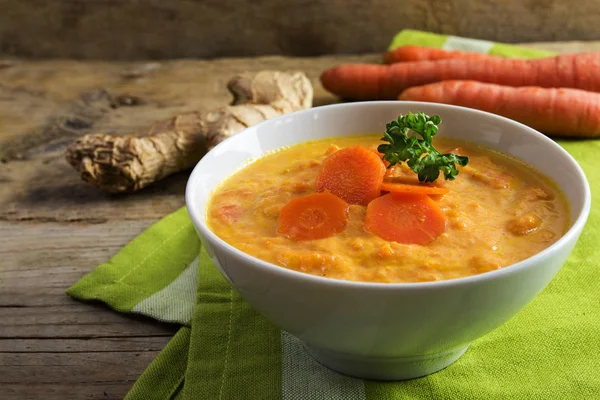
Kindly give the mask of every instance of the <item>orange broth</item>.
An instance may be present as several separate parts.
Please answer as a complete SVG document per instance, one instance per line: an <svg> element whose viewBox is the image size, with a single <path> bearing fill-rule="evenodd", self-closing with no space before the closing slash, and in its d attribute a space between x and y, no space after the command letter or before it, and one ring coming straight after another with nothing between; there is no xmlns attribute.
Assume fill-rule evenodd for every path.
<svg viewBox="0 0 600 400"><path fill-rule="evenodd" d="M550 179L516 159L480 146L445 138L435 138L434 145L444 153L456 148L460 153L469 157L469 165L459 168L460 173L454 181L444 181L442 175L435 184L448 188L450 192L437 199L447 218L445 232L427 245L403 244L384 240L363 230L366 206L350 205L349 221L345 230L335 236L319 240L294 241L276 234L280 209L292 198L315 192L315 181L323 159L335 149L358 144L373 149L380 143L380 134L326 139L303 143L268 154L246 166L226 179L214 192L207 208L208 226L218 237L247 254L288 269L330 278L368 282L416 282L445 280L478 274L498 269L532 256L558 240L568 230L569 216L567 201ZM400 176L414 175L404 164L395 171Z"/></svg>

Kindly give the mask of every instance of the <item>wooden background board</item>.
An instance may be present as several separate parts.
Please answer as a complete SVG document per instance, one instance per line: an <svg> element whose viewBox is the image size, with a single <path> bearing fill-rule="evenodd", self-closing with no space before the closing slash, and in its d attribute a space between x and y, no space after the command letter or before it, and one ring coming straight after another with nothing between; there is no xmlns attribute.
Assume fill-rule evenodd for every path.
<svg viewBox="0 0 600 400"><path fill-rule="evenodd" d="M142 130L153 121L184 111L212 108L230 101L224 83L237 73L267 69L299 69L307 72L315 87L315 106L337 101L319 85L318 76L323 69L337 63L355 61L376 62L380 55L332 56L312 58L269 57L242 59L196 60L157 62L0 61L0 399L120 399L178 328L141 317L116 313L99 304L85 304L66 297L65 290L95 266L105 261L152 223L184 205L184 189L188 172L179 173L134 195L108 195L82 182L64 159L64 148L78 136L90 132L128 133ZM536 46L559 51L575 51L598 48L598 43L550 43Z"/></svg>
<svg viewBox="0 0 600 400"><path fill-rule="evenodd" d="M231 57L269 55L308 56L327 54L355 54L380 51L387 46L391 37L401 29L416 29L503 42L590 40L600 40L600 4L597 0L294 0L54 0L0 0L0 54L22 57L46 57L131 60L136 59L161 59L189 57Z"/></svg>

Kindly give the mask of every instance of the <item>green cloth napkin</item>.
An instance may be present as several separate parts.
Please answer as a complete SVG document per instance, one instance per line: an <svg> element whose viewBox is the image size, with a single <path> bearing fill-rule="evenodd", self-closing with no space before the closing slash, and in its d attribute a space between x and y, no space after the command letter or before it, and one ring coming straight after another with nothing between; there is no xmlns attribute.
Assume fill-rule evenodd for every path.
<svg viewBox="0 0 600 400"><path fill-rule="evenodd" d="M429 376L408 381L394 382L367 381L340 375L318 364L306 352L298 339L276 328L253 310L219 273L201 247L186 210L181 209L151 226L108 262L97 267L68 290L69 295L82 300L101 300L117 311L143 314L159 320L182 324L179 331L133 386L125 399L360 399L590 399L600 397L600 251L600 208L593 207L586 227L576 248L556 278L530 305L502 327L475 341L464 356L448 368ZM394 38L391 47L413 44L490 52L507 56L541 56L549 53L513 46L413 31L403 31ZM594 197L600 189L600 141L560 141L561 145L578 160L588 177Z"/></svg>
<svg viewBox="0 0 600 400"><path fill-rule="evenodd" d="M543 50L522 47L506 44L476 39L472 39L448 35L444 35L412 30L403 30L394 37L387 50L392 50L398 47L406 45L413 45L442 48L448 50L459 50L484 53L492 55L507 57L532 58L538 58L551 56L557 54L552 52Z"/></svg>

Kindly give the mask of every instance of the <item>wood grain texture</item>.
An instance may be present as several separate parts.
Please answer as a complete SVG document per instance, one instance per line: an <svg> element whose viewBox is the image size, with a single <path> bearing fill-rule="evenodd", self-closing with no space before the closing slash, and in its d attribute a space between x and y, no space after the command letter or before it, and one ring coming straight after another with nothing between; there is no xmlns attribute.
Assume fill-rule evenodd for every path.
<svg viewBox="0 0 600 400"><path fill-rule="evenodd" d="M323 90L316 78L323 69L341 62L373 62L379 60L379 55L305 58L271 57L206 61L133 62L20 61L0 63L0 100L0 214L0 399L121 399L138 377L173 335L178 327L158 323L145 317L119 314L100 304L81 303L65 296L65 290L95 266L107 260L152 223L183 205L187 172L175 175L134 195L122 196L107 195L83 183L63 159L64 148L77 136L90 132L128 133L142 129L156 119L189 110L209 108L229 100L224 84L234 74L268 68L305 70L315 86L316 106L338 101ZM586 44L541 44L537 46L563 51L599 48L597 43Z"/></svg>
<svg viewBox="0 0 600 400"><path fill-rule="evenodd" d="M2 400L38 400L42 399L57 400L122 400L125 394L131 386L133 382L126 380L121 379L114 381L91 382L59 383L2 383Z"/></svg>
<svg viewBox="0 0 600 400"><path fill-rule="evenodd" d="M135 221L125 221L102 224L67 223L0 222L0 327L0 383L2 399L92 399L121 398L140 374L170 339L177 329L174 325L162 324L145 317L117 313L100 304L79 302L67 297L65 290L96 265L107 260L125 244L151 224L155 220L142 219Z"/></svg>
<svg viewBox="0 0 600 400"><path fill-rule="evenodd" d="M309 56L328 54L354 54L383 51L392 36L401 29L410 28L496 41L511 42L570 40L600 40L600 26L597 22L599 10L598 0L579 0L575 3L559 0L504 0L490 1L468 0L410 0L400 1L378 0L255 0L251 1L241 0L58 0L52 1L30 0L0 0L0 53L22 57L44 57L102 59L158 59L199 57L203 58L268 55Z"/></svg>

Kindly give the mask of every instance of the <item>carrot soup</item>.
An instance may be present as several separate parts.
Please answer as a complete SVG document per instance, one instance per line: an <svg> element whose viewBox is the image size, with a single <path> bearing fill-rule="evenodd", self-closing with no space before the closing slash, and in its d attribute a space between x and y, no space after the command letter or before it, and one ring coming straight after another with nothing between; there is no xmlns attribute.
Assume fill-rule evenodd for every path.
<svg viewBox="0 0 600 400"><path fill-rule="evenodd" d="M554 243L566 232L569 222L568 206L564 197L550 179L517 159L484 147L448 138L434 138L433 145L469 162L453 172L440 166L441 174L449 173L450 179L438 178L434 183L420 182L413 168L425 175L432 172L424 160L432 151L415 159L411 168L406 161L391 166L376 149L381 143L381 134L331 138L303 143L273 152L251 163L229 177L215 190L207 208L208 226L219 238L247 254L282 267L324 277L361 282L422 282L459 278L495 270L528 258ZM376 166L377 158L383 167Z"/></svg>

